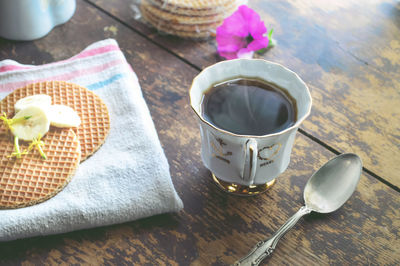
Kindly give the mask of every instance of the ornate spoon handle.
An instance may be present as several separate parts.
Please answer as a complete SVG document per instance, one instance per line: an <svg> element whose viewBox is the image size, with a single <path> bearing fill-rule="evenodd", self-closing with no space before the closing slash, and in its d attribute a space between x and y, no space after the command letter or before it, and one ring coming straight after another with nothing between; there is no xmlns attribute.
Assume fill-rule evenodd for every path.
<svg viewBox="0 0 400 266"><path fill-rule="evenodd" d="M276 246L280 238L290 229L294 226L301 217L305 215L310 213L311 211L307 206L303 206L278 229L270 239L265 240L258 242L256 246L245 256L241 258L241 259L234 263L235 266L249 265L258 265L265 258L272 253Z"/></svg>

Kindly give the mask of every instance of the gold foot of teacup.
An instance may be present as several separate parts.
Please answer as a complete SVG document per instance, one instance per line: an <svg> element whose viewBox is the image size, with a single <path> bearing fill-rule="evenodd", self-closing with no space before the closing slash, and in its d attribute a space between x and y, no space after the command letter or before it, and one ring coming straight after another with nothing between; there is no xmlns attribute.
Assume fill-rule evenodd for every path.
<svg viewBox="0 0 400 266"><path fill-rule="evenodd" d="M276 180L275 178L271 181L264 184L254 185L247 186L233 183L226 182L222 180L217 177L212 173L212 177L217 186L225 192L236 195L243 196L252 196L257 195L266 191L275 184Z"/></svg>

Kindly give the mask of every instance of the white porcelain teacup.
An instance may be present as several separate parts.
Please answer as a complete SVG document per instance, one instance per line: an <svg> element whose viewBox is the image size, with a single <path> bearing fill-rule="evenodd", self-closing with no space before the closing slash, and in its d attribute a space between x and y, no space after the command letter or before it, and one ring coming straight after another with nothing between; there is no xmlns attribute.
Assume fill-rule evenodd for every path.
<svg viewBox="0 0 400 266"><path fill-rule="evenodd" d="M217 63L203 70L193 81L190 91L191 106L199 118L202 143L201 155L204 164L212 173L214 181L225 191L242 195L253 195L267 190L275 181L278 176L285 171L288 166L295 135L300 124L310 114L312 101L309 89L299 76L290 70L278 64L259 59L237 59ZM239 78L260 79L284 89L295 99L297 106L297 119L293 125L279 132L260 136L256 135L239 135L217 127L203 117L201 109L202 100L206 91L214 85L229 80Z"/></svg>

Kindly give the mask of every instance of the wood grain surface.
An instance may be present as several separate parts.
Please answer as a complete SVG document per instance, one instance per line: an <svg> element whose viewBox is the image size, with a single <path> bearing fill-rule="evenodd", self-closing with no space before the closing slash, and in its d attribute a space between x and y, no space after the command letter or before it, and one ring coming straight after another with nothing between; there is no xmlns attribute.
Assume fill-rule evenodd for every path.
<svg viewBox="0 0 400 266"><path fill-rule="evenodd" d="M180 158L180 146L169 146L166 150L168 158L174 162L171 171L175 185L185 205L185 210L177 214L167 214L129 223L53 236L32 238L0 244L1 265L16 265L20 263L49 264L67 263L121 265L133 264L140 265L228 265L246 253L259 241L271 235L293 214L302 206L302 190L309 176L320 166L334 155L299 134L296 140L296 144L289 169L279 179L273 188L265 194L250 198L235 197L220 191L212 182L206 169L199 163L199 153L195 151L186 154L187 160ZM368 175L364 174L355 193L343 207L332 214L320 215L313 213L303 219L281 240L272 256L264 263L275 265L394 265L400 260L399 227L400 204L397 193ZM173 126L166 125L166 131L175 134ZM161 138L164 143L170 143L165 138ZM192 147L189 143L183 147Z"/></svg>
<svg viewBox="0 0 400 266"><path fill-rule="evenodd" d="M314 56L309 63L308 56L296 54L304 50L294 47L301 44L301 34L313 34L303 27L308 23L317 23L299 19L303 13L294 11L307 8L295 5L298 2L271 1L268 6L258 8L265 18L271 18L271 23L277 32L278 46L265 55L299 72L310 86L315 101L312 115L302 127L312 137L297 134L288 170L279 177L278 182L266 193L256 197L235 197L221 191L212 183L209 171L203 165L200 158L200 136L196 119L189 105L188 89L200 68L216 60L212 43L194 43L171 37L151 35L150 30L130 20L124 20L123 13L127 12L130 1L96 1L96 4L104 4L104 11L85 1L77 1L77 10L71 21L55 29L45 38L33 42L14 42L0 39L0 60L10 58L26 64L38 64L64 59L74 55L91 43L105 38L115 38L139 78L146 101L170 165L172 180L185 206L181 213L166 214L118 225L78 231L54 236L37 237L4 243L0 243L0 265L87 264L89 265L228 265L248 252L253 245L272 234L303 205L302 189L312 173L335 155L326 147L340 151L355 151L362 155L367 168L398 187L395 170L399 168L394 155L398 155L398 139L394 143L387 134L388 128L395 128L399 119L371 108L369 121L364 115L369 103L373 107L373 100L380 102L388 98L387 104L399 96L398 83L384 75L397 75L395 71L381 71L374 68L377 74L371 74L373 68L350 56L346 52L358 53L356 41L353 43L349 41L340 49L332 46L336 37L329 34L308 39L310 44L321 42L329 35L328 43L306 51ZM400 260L400 193L364 171L354 196L339 210L326 216L313 213L300 220L299 223L280 242L272 256L263 262L263 265L396 265ZM371 97L357 98L363 91L372 93L372 88L355 87L354 84L370 85L363 75L376 79L377 84L387 82L385 89L397 92L384 95L375 93ZM328 66L331 61L336 63L327 70L316 60L326 58ZM277 11L294 13L280 22ZM388 151L375 146L374 142L395 147ZM352 8L354 1L339 6L340 8ZM299 29L294 35L287 34L287 28ZM376 161L368 161L369 154L375 154ZM373 61L375 53L364 58ZM316 32L327 34L328 28ZM381 128L384 122L377 118L385 118L385 128ZM175 42L178 45L173 50L170 45ZM261 6L261 1L249 2ZM332 15L333 10L322 11ZM316 30L323 26L313 25ZM337 68L341 61L343 68ZM370 0L369 4L378 4ZM400 132L391 132L394 136ZM204 57L198 54L204 52Z"/></svg>
<svg viewBox="0 0 400 266"><path fill-rule="evenodd" d="M260 57L276 62L288 67L300 75L310 87L313 99L312 115L302 124L302 129L326 144L337 152L354 152L361 155L365 166L370 171L400 189L400 166L398 157L400 149L400 3L396 0L385 0L357 1L353 0L327 1L313 1L275 0L266 2L262 0L250 0L248 5L258 11L268 27L274 29L274 37L279 45ZM116 17L128 26L133 28L178 56L192 63L197 69L201 69L220 60L216 53L216 43L213 39L206 42L197 42L164 35L134 19L133 12L129 7L133 2L129 0L89 0L109 14Z"/></svg>

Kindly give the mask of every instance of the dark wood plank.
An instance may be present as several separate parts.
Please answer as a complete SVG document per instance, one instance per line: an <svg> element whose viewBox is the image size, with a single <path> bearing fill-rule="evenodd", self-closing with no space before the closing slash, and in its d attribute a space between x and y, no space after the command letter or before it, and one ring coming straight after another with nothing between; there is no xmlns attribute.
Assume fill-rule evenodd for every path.
<svg viewBox="0 0 400 266"><path fill-rule="evenodd" d="M256 242L272 234L302 205L302 190L309 176L334 154L304 136L298 134L289 168L270 191L257 197L245 198L231 196L222 192L212 183L209 173L201 163L200 154L200 139L197 122L188 104L188 88L197 71L87 4L78 1L78 9L72 21L61 27L57 28L44 39L28 43L0 42L0 51L9 55L8 57L26 63L33 61L38 64L72 56L94 41L108 37L116 38L140 80L144 94L170 164L173 181L185 205L184 211L176 214L166 214L124 224L74 232L60 235L34 238L4 243L0 243L0 265L38 264L82 264L193 265L228 264L245 254ZM400 194L365 173L353 197L337 212L326 215L313 214L305 218L283 238L273 256L265 263L278 264L310 265L333 264L396 264L400 259L400 231Z"/></svg>
<svg viewBox="0 0 400 266"><path fill-rule="evenodd" d="M313 171L333 155L300 135L296 141L296 146L289 169L269 192L258 197L248 198L233 197L220 191L212 184L208 173L201 164L186 160L173 164L172 170L177 188L185 203L185 211L178 214L162 215L126 224L76 232L61 235L29 239L0 244L1 257L0 263L6 265L18 264L23 261L38 264L74 263L95 264L136 264L205 265L214 264L218 265L231 263L245 253L258 241L270 235L302 205L302 188ZM400 204L396 193L367 175L363 175L355 195L337 212L326 215L311 214L303 219L282 239L273 255L266 263L298 265L347 264L359 264L386 265L395 264L400 259L398 251L399 223L398 217ZM167 156L175 160L174 154L179 154L182 147L177 146L173 148L167 148ZM199 156L198 152L191 152L190 156L195 159ZM186 175L178 174L186 171ZM174 127L167 130L174 131Z"/></svg>
<svg viewBox="0 0 400 266"><path fill-rule="evenodd" d="M400 4L396 0L350 1L346 0L329 2L323 1L305 1L277 0L272 1L250 0L249 5L258 11L268 27L274 28L278 45L261 57L283 64L299 74L311 88L314 101L312 114L301 127L307 132L340 152L355 152L361 155L365 165L368 169L399 188L400 182L398 175L400 168L397 158L400 153L400 109L397 105L400 101L400 19ZM207 66L220 60L216 54L216 43L212 39L207 42L198 42L160 35L156 31L134 19L130 8L131 0L89 0L113 15L144 35L200 68Z"/></svg>

